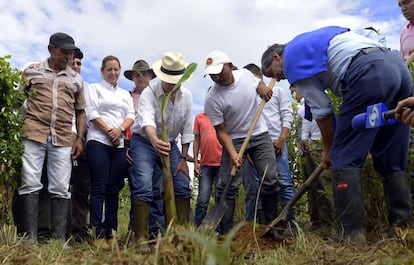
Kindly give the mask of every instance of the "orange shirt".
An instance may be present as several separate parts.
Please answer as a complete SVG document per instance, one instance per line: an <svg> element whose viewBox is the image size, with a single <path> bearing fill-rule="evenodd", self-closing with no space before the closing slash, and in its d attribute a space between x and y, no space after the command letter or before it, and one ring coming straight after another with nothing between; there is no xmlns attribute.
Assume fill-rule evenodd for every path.
<svg viewBox="0 0 414 265"><path fill-rule="evenodd" d="M212 125L207 115L203 113L200 113L196 115L194 123L194 135L200 137L200 152L201 156L200 165L203 166L220 166L221 163L222 147L217 138L215 129ZM194 158L197 158L198 154L194 154Z"/></svg>

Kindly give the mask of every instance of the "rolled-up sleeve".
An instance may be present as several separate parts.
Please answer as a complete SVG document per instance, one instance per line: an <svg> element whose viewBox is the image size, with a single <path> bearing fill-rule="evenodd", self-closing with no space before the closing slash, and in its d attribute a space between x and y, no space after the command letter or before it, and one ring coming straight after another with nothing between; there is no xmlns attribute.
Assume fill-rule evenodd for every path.
<svg viewBox="0 0 414 265"><path fill-rule="evenodd" d="M292 125L293 119L293 113L292 104L287 95L286 96L286 92L281 89L278 89L279 96L280 102L280 114L282 122L282 127L288 128L290 130Z"/></svg>
<svg viewBox="0 0 414 265"><path fill-rule="evenodd" d="M126 94L127 100L127 111L125 119L130 119L135 120L135 112L133 102L133 100L129 93Z"/></svg>
<svg viewBox="0 0 414 265"><path fill-rule="evenodd" d="M158 102L155 102L155 97L151 89L147 87L142 93L139 102L138 120L138 122L141 127L142 128L146 126L152 126L156 128L155 113L155 107L153 106L157 106Z"/></svg>
<svg viewBox="0 0 414 265"><path fill-rule="evenodd" d="M181 134L181 144L185 144L193 142L194 137L193 132L193 126L192 107L192 95L189 93L188 97L186 97L186 103L185 101L186 106L185 121L183 126L183 130Z"/></svg>
<svg viewBox="0 0 414 265"><path fill-rule="evenodd" d="M85 93L85 97L87 106L86 110L87 118L90 121L101 117L98 110L99 110L99 103L98 99L97 88L96 84L90 84L87 89L87 93Z"/></svg>
<svg viewBox="0 0 414 265"><path fill-rule="evenodd" d="M295 86L303 96L311 109L313 119L318 120L326 117L331 115L332 111L331 102L329 98L325 92L325 89L320 81L317 77L312 77L307 79L301 80L295 83Z"/></svg>

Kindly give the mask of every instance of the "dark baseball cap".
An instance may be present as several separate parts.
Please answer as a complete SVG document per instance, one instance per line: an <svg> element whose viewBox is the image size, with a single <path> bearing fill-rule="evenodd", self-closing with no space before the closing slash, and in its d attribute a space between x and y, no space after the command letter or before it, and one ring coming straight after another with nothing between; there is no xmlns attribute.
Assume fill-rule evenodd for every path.
<svg viewBox="0 0 414 265"><path fill-rule="evenodd" d="M66 33L58 32L59 33L54 33L54 34L50 36L50 40L48 44L53 45L65 50L73 50L78 49L75 45L74 39Z"/></svg>
<svg viewBox="0 0 414 265"><path fill-rule="evenodd" d="M79 48L76 48L74 51L74 58L81 59L83 59L83 55L84 56L82 52Z"/></svg>

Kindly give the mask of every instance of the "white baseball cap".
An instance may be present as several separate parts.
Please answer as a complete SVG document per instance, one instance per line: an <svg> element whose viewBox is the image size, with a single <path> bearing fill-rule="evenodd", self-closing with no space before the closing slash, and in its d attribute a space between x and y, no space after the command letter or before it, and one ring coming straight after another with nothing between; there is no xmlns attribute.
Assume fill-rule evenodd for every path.
<svg viewBox="0 0 414 265"><path fill-rule="evenodd" d="M224 52L220 51L213 51L207 56L205 68L206 75L209 74L219 74L222 72L223 66L226 63L231 63L231 62L228 56Z"/></svg>

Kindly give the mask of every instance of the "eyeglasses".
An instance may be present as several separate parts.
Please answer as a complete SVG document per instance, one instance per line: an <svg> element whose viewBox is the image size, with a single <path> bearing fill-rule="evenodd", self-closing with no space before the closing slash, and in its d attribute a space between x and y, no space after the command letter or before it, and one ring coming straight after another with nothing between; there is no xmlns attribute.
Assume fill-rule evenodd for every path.
<svg viewBox="0 0 414 265"><path fill-rule="evenodd" d="M75 62L73 62L72 65L76 65L75 64L79 66L80 66L83 64L79 61Z"/></svg>

